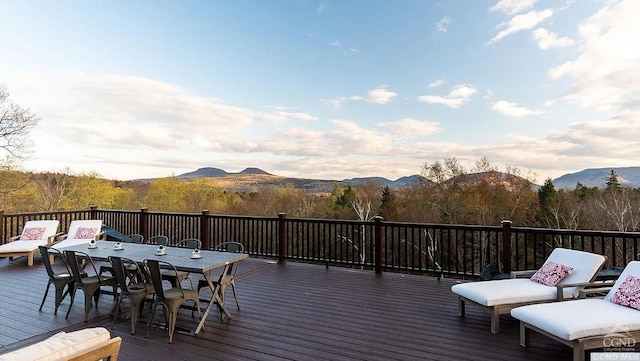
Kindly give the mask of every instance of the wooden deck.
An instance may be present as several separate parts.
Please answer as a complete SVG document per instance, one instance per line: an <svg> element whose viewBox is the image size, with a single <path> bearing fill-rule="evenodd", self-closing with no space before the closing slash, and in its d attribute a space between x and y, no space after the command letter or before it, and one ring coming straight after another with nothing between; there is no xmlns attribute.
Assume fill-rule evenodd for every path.
<svg viewBox="0 0 640 361"><path fill-rule="evenodd" d="M490 315L468 304L466 318L457 317L457 299L449 289L458 280L388 273L377 275L373 272L288 262L285 266L261 259L248 259L241 264L236 280L242 311L236 310L230 288L226 297L234 318L220 321L217 312L212 312L203 331L196 336L185 333L176 333L173 344L169 344L165 329L152 328L150 338L145 338L148 307L134 335L130 335L128 320L120 319L112 333L123 338L119 361L155 360L474 360L571 360L570 348L537 334L532 334L530 348L519 347L518 323L506 315L501 319L501 334L492 334L489 330ZM65 299L57 315L53 315L53 293L52 289L41 313L38 309L48 278L41 260L38 256L33 267L27 267L25 258L0 260L0 353L39 341L59 330L69 331L89 326L110 326L111 296L102 295L98 309L92 308L89 322L84 324L81 297L76 300L68 320L64 318L70 299ZM194 328L196 321L188 310L180 310L177 327Z"/></svg>

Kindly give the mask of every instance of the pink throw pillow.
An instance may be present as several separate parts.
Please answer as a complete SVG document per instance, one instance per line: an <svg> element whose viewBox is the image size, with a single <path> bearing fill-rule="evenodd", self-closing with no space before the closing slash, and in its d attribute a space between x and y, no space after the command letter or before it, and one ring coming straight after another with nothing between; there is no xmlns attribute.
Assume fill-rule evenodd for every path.
<svg viewBox="0 0 640 361"><path fill-rule="evenodd" d="M573 267L556 263L551 261L547 261L531 278L531 280L551 287L555 286L563 279L573 271Z"/></svg>
<svg viewBox="0 0 640 361"><path fill-rule="evenodd" d="M79 227L75 235L74 239L93 239L95 236L97 229L98 228L80 227Z"/></svg>
<svg viewBox="0 0 640 361"><path fill-rule="evenodd" d="M41 240L44 233L46 231L46 227L31 227L23 230L23 234L21 235L20 240Z"/></svg>
<svg viewBox="0 0 640 361"><path fill-rule="evenodd" d="M640 310L640 278L630 275L622 282L616 291L610 299L610 302L624 306L630 307L635 309Z"/></svg>

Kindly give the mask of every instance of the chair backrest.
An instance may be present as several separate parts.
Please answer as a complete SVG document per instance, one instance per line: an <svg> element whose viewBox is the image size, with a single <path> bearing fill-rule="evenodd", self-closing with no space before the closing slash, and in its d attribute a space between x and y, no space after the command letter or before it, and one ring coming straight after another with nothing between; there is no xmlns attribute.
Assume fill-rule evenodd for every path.
<svg viewBox="0 0 640 361"><path fill-rule="evenodd" d="M230 241L226 242L222 242L215 245L214 250L218 251L229 252L240 253L244 253L244 244L237 242ZM229 264L229 268L228 275L234 277L237 271L238 266L237 262Z"/></svg>
<svg viewBox="0 0 640 361"><path fill-rule="evenodd" d="M20 241L46 241L50 237L54 236L58 231L59 221L52 219L54 220L27 221L22 228L22 233L20 236Z"/></svg>
<svg viewBox="0 0 640 361"><path fill-rule="evenodd" d="M85 271L80 269L78 255L81 255L85 262L85 269L86 265L90 265L92 268L95 275L102 282L102 277L99 273L91 257L87 253L78 251L65 250L64 255L67 261L70 270L77 284L83 284L83 275L86 276L87 275Z"/></svg>
<svg viewBox="0 0 640 361"><path fill-rule="evenodd" d="M59 225L59 221L55 220L37 220L35 221L28 221L24 224L22 234L21 232L20 240L46 241L50 237L54 236L57 232Z"/></svg>
<svg viewBox="0 0 640 361"><path fill-rule="evenodd" d="M71 222L67 235L66 240L86 240L87 244L92 239L94 239L101 232L102 224L102 220L76 220Z"/></svg>
<svg viewBox="0 0 640 361"><path fill-rule="evenodd" d="M215 245L214 250L218 251L231 252L240 253L244 253L244 246L242 243L229 241L230 242L225 242L219 243Z"/></svg>
<svg viewBox="0 0 640 361"><path fill-rule="evenodd" d="M607 294L603 300L609 301L618 289L623 282L625 281L628 276L634 276L640 278L640 261L632 261L628 263L610 291Z"/></svg>
<svg viewBox="0 0 640 361"><path fill-rule="evenodd" d="M76 283L80 284L84 283L82 281L82 274L75 251L65 250L64 253L65 257L67 260L68 264Z"/></svg>
<svg viewBox="0 0 640 361"><path fill-rule="evenodd" d="M606 259L604 256L593 253L563 248L555 248L548 257L546 262L552 261L561 264L573 267L572 272L566 277L559 282L560 285L565 284L591 282L604 263ZM576 287L570 287L566 290L572 292L574 297L578 296L580 288Z"/></svg>
<svg viewBox="0 0 640 361"><path fill-rule="evenodd" d="M144 261L148 270L155 290L156 296L160 299L164 299L165 295L163 286L164 286L162 278L161 268L167 269L174 272L177 274L177 270L173 264L167 262L161 261L154 259L147 259ZM181 287L178 285L177 289L179 289L184 298L184 293Z"/></svg>
<svg viewBox="0 0 640 361"><path fill-rule="evenodd" d="M125 236L125 237L122 241L122 242L129 243L135 243L139 244L144 243L144 237L140 234L132 234Z"/></svg>
<svg viewBox="0 0 640 361"><path fill-rule="evenodd" d="M175 245L178 247L184 247L192 249L201 249L202 245L200 239L191 238L189 239L184 239L180 241Z"/></svg>
<svg viewBox="0 0 640 361"><path fill-rule="evenodd" d="M113 256L109 256L108 259L112 266L114 276L118 285L124 294L128 293L127 281L124 269L123 260L121 257ZM126 262L134 262L127 259Z"/></svg>
<svg viewBox="0 0 640 361"><path fill-rule="evenodd" d="M154 244L158 245L167 246L168 242L168 237L163 235L155 235L157 236L150 237L147 242L149 244Z"/></svg>
<svg viewBox="0 0 640 361"><path fill-rule="evenodd" d="M49 248L45 246L39 246L39 248L42 258L44 264L48 275L51 279L56 275L51 264L49 257L51 253L56 253L62 257L62 253L56 249L53 248ZM71 273L68 266L66 260L63 259L63 263L67 269L67 271L70 275Z"/></svg>

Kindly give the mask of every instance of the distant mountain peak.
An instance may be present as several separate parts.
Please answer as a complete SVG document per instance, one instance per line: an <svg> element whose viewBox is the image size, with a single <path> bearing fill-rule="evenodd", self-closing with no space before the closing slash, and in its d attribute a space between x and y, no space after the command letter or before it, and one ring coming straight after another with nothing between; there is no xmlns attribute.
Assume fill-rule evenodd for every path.
<svg viewBox="0 0 640 361"><path fill-rule="evenodd" d="M385 186L394 187L400 187L412 184L419 182L426 181L426 178L420 175L412 175L410 176L405 176L393 181L383 177L362 177L347 179L343 179L342 183L349 184L362 184L366 183L371 182L379 183Z"/></svg>
<svg viewBox="0 0 640 361"><path fill-rule="evenodd" d="M246 168L242 171L237 174L243 174L260 175L258 174L267 175L273 175L269 173L258 168L253 167L250 167Z"/></svg>
<svg viewBox="0 0 640 361"><path fill-rule="evenodd" d="M177 177L184 179L192 178L209 177L220 177L228 175L228 173L222 169L210 167L203 167L205 168L200 168L195 171L182 174Z"/></svg>
<svg viewBox="0 0 640 361"><path fill-rule="evenodd" d="M640 167L610 167L608 168L590 168L574 173L566 174L553 180L554 187L557 188L574 189L578 182L586 187L591 187L606 188L607 178L612 170L618 175L618 180L623 188L624 187L633 188L640 187Z"/></svg>

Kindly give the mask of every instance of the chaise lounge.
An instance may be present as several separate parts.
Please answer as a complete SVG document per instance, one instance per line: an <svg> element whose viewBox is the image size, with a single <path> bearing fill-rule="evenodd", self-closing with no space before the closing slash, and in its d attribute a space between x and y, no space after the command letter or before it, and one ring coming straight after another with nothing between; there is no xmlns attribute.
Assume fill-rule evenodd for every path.
<svg viewBox="0 0 640 361"><path fill-rule="evenodd" d="M101 231L102 225L102 220L76 220L71 222L68 232L65 234L60 236L54 245L55 248L59 248L88 243L92 240L98 241L99 239L106 238L106 233Z"/></svg>
<svg viewBox="0 0 640 361"><path fill-rule="evenodd" d="M44 340L22 348L0 355L0 361L22 361L29 360L52 361L64 360L75 361L101 360L116 361L119 353L122 341L120 337L111 338L110 332L106 329L102 327L94 327L71 332L59 332Z"/></svg>
<svg viewBox="0 0 640 361"><path fill-rule="evenodd" d="M459 316L463 317L465 313L465 302L475 304L491 312L491 331L499 334L499 315L507 314L514 308L529 304L559 301L566 299L576 298L583 285L593 280L605 261L604 256L582 251L560 248L556 248L551 253L542 267L530 278L515 278L500 280L460 283L451 287L452 292L459 296ZM524 272L513 272L513 277ZM527 271L531 274L535 271Z"/></svg>
<svg viewBox="0 0 640 361"><path fill-rule="evenodd" d="M9 238L8 243L0 245L0 257L10 257L27 256L28 260L28 266L34 265L34 256L39 250L39 246L50 246L58 234L56 234L60 222L56 220L37 220L35 221L27 221L24 225L23 230L20 236L13 237Z"/></svg>
<svg viewBox="0 0 640 361"><path fill-rule="evenodd" d="M582 299L565 302L524 306L513 309L510 314L520 321L520 342L522 346L528 346L530 329L538 332L573 348L573 361L581 361L585 360L585 351L592 349L623 348L635 346L636 341L640 339L640 271L640 261L631 261L616 282L603 299L593 298ZM628 357L639 355L634 353ZM633 359L631 358L614 358L618 359ZM599 358L603 359L615 359L613 358Z"/></svg>

